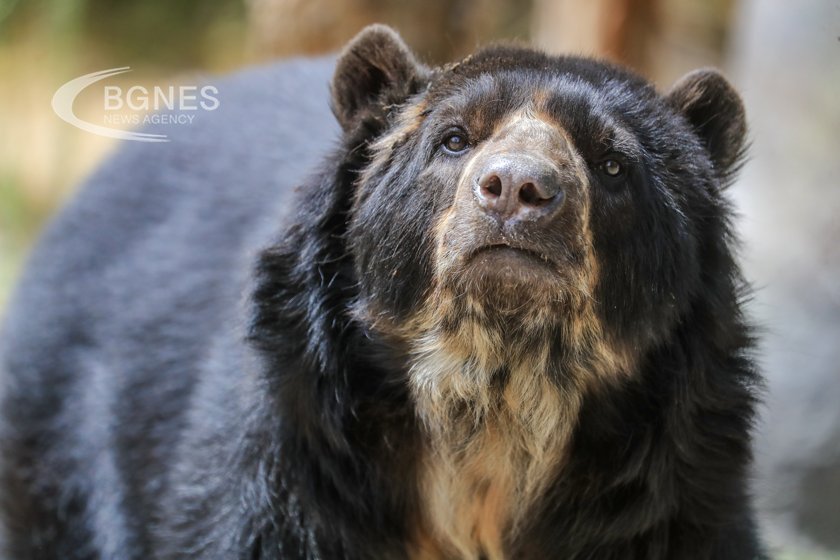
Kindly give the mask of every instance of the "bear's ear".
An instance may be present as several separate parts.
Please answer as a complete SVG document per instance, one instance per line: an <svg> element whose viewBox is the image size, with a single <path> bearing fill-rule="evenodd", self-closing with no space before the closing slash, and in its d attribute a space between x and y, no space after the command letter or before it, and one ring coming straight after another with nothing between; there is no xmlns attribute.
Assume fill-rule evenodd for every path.
<svg viewBox="0 0 840 560"><path fill-rule="evenodd" d="M725 175L732 171L743 155L747 127L744 106L738 93L718 71L711 69L701 69L689 73L679 80L673 87L667 96L668 100L675 109L686 117L709 152L718 172Z"/></svg>
<svg viewBox="0 0 840 560"><path fill-rule="evenodd" d="M343 129L348 132L367 113L375 113L387 105L401 103L418 91L427 74L427 68L419 63L398 34L387 26L376 24L365 28L347 45L338 59L331 86L333 111Z"/></svg>

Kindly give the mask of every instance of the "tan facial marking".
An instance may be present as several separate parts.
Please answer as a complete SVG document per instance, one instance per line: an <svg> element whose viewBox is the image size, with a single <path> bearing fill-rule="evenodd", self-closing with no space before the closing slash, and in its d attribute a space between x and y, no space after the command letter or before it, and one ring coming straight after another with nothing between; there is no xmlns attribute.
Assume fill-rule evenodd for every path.
<svg viewBox="0 0 840 560"><path fill-rule="evenodd" d="M405 326L401 336L411 348L410 388L427 437L419 484L424 519L417 539L431 541L435 556L418 554L414 557L506 558L506 548L528 517L527 512L550 482L561 476L565 450L576 424L584 393L616 380L630 370L630 352L610 342L597 314L593 297L599 273L589 222L589 184L583 161L566 132L528 107L498 125L493 136L507 139L508 145L549 146L548 157L565 158L581 189L576 204L577 241L585 258L572 270L558 271L557 286L534 295L527 311L507 320L492 320L492 315L502 313L479 293L449 289L447 276L465 274L452 243L445 240L458 220L458 203L438 219L433 232L437 240L435 283L419 314ZM459 190L485 151L494 149L493 137L475 151L462 172ZM563 364L551 363L551 347L562 344L568 357ZM500 386L494 378L502 368L508 371L506 383ZM552 375L564 377L563 391L555 384ZM559 331L562 339L553 341L549 335Z"/></svg>

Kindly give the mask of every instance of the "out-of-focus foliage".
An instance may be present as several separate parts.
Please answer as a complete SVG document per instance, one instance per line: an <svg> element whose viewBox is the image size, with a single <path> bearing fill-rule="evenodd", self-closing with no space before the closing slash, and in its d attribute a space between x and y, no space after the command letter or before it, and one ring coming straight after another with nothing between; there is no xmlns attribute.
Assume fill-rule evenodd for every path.
<svg viewBox="0 0 840 560"><path fill-rule="evenodd" d="M245 7L241 0L216 0L209 2L202 0L145 0L139 3L114 0L0 0L0 41L3 46L22 41L28 36L58 47L65 47L63 54L103 63L114 61L137 63L168 69L177 68L214 68L219 66L220 55L226 50L232 50L238 60L231 60L232 65L241 62L245 31Z"/></svg>
<svg viewBox="0 0 840 560"><path fill-rule="evenodd" d="M0 181L0 312L25 255L43 221L61 202L69 191L113 145L109 140L81 132L60 121L51 111L50 100L56 88L77 75L111 67L131 66L135 75L149 79L189 70L222 71L240 66L248 60L246 7L241 0L145 0L138 2L111 0L0 0Z"/></svg>

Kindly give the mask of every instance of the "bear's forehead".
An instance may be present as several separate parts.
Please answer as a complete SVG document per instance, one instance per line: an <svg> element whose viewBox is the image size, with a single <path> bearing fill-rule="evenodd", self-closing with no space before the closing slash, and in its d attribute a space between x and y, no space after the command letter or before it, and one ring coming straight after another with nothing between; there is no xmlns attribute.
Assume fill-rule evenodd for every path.
<svg viewBox="0 0 840 560"><path fill-rule="evenodd" d="M607 109L613 104L616 90L625 88L615 84L610 88L583 79L578 75L567 73L537 72L526 72L516 69L511 69L465 77L457 83L430 93L430 103L445 112L471 113L486 112L501 116L521 109L525 104L556 111L565 107L586 114L597 114Z"/></svg>
<svg viewBox="0 0 840 560"><path fill-rule="evenodd" d="M432 84L424 101L425 110L417 114L420 119L428 119L433 129L454 126L464 127L475 141L488 137L524 109L549 123L562 128L575 142L581 150L603 151L604 146L625 146L623 152L632 157L638 150L632 123L626 118L632 105L638 105L651 96L651 89L646 82L637 83L620 72L612 73L610 68L590 61L548 56L536 53L545 59L545 64L531 64L517 65L515 56L511 55L503 64L494 58L494 64L467 61L464 69L457 67L450 69L451 76L443 75L436 84ZM532 51L524 51L524 57ZM432 136L439 131L431 130Z"/></svg>
<svg viewBox="0 0 840 560"><path fill-rule="evenodd" d="M504 93L529 92L539 88L548 88L563 84L587 84L590 88L589 93L598 93L605 95L630 90L646 97L655 92L652 85L642 77L626 69L607 62L575 56L555 56L524 47L497 46L483 49L459 62L443 68L433 81L431 88L444 94L468 86L474 87L482 83L475 80L492 76L492 81L483 81L484 85L495 83L496 87L505 89Z"/></svg>

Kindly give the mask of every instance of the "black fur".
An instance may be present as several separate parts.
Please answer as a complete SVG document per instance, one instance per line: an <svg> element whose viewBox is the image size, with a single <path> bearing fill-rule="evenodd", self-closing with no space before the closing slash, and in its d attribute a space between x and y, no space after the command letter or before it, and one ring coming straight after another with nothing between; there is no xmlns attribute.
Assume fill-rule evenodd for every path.
<svg viewBox="0 0 840 560"><path fill-rule="evenodd" d="M601 272L595 300L611 335L636 350L638 367L623 382L586 394L565 467L507 547L509 558L725 560L763 558L750 511L747 483L749 436L759 381L750 354L753 343L740 309L744 286L734 259L729 205L722 192L741 160L745 127L739 97L717 73L695 74L663 98L645 81L623 70L587 59L549 56L520 47L491 47L454 66L430 70L419 64L392 31L377 27L356 39L338 61L331 99L343 134L329 118L325 90L332 61L295 62L245 73L222 84L219 114L164 145L126 147L99 171L43 237L10 309L0 348L4 378L1 499L10 558L404 558L418 522L418 455L424 438L406 383L405 347L370 326L369 312L398 325L416 312L433 280L431 227L452 202L451 180L458 168L437 151L441 133L456 120L472 129L475 144L540 89L552 92L547 106L592 167L594 240ZM627 184L614 190L600 178L594 163L614 146L616 125L632 132ZM400 113L422 105L417 124L378 169L371 169L372 142L395 127Z"/></svg>

